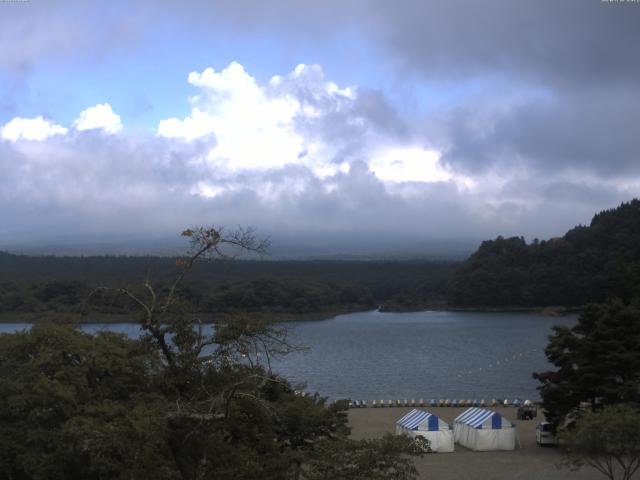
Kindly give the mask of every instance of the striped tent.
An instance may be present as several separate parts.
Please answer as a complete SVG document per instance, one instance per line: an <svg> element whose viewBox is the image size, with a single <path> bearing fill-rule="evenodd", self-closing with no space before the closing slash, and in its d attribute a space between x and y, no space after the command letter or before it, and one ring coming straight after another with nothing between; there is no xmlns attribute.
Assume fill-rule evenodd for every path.
<svg viewBox="0 0 640 480"><path fill-rule="evenodd" d="M430 441L430 447L433 452L454 452L454 444L453 431L449 425L438 417L426 411L413 409L396 422L396 433L408 435L412 437L420 436Z"/></svg>
<svg viewBox="0 0 640 480"><path fill-rule="evenodd" d="M454 438L456 442L472 450L479 451L502 450L511 450L515 449L516 437L516 430L514 425L508 420L498 413L494 411L481 408L469 408L454 419Z"/></svg>

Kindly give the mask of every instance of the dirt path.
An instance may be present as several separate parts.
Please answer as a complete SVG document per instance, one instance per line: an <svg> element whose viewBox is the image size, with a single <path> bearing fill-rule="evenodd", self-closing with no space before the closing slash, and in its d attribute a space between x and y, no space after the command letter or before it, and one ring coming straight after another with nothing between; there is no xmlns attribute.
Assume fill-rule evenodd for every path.
<svg viewBox="0 0 640 480"><path fill-rule="evenodd" d="M530 480L561 480L565 479L596 480L605 478L592 469L584 469L578 472L572 472L565 468L560 469L556 466L561 462L561 455L557 448L537 446L535 442L535 425L541 420L539 412L538 418L532 421L516 421L516 408L499 407L494 409L516 424L520 445L515 451L491 452L474 452L456 444L454 453L442 453L430 454L421 459L415 460L421 479L438 480L503 480L507 479ZM373 438L379 437L387 432L395 432L395 422L411 409L409 408L366 408L349 410L349 421L354 439ZM450 424L465 408L428 407L424 409L437 415Z"/></svg>

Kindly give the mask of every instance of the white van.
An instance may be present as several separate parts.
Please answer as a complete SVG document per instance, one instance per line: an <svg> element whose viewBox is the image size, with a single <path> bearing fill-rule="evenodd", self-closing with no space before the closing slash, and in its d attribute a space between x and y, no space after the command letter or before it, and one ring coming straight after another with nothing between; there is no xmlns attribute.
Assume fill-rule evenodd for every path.
<svg viewBox="0 0 640 480"><path fill-rule="evenodd" d="M557 440L551 429L551 424L547 422L540 422L536 427L536 442L539 446L550 445L557 445Z"/></svg>

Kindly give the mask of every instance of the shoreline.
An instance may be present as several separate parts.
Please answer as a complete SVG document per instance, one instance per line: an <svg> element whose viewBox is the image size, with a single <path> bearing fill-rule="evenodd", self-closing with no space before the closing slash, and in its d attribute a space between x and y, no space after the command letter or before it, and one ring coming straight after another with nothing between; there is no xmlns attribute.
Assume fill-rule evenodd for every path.
<svg viewBox="0 0 640 480"><path fill-rule="evenodd" d="M430 311L453 312L486 313L532 313L541 314L547 316L562 316L571 314L580 313L584 308L584 306L533 306L529 307L511 306L499 306L495 307L481 306L464 306L444 305L438 304L436 305L422 305L418 307L386 307L382 304L378 310L383 313L406 313Z"/></svg>
<svg viewBox="0 0 640 480"><path fill-rule="evenodd" d="M562 316L579 313L583 307L567 307L563 306L547 307L461 307L437 305L425 305L418 308L386 308L382 305L377 308L368 307L364 308L358 307L311 312L296 313L292 312L224 312L212 314L193 314L205 324L213 324L236 315L246 315L260 320L277 322L306 321L317 321L328 320L341 315L373 311L377 311L381 313L412 313L432 311L445 312L492 313L517 313L540 314L546 316ZM38 313L30 312L9 312L0 314L0 324L23 323L38 323L48 321L58 323L81 324L114 324L139 323L136 315L124 314L110 314L98 313L82 315L77 313L51 312L42 312Z"/></svg>
<svg viewBox="0 0 640 480"><path fill-rule="evenodd" d="M43 312L39 313L29 312L22 313L18 312L11 312L7 313L0 313L0 324L23 323L39 323L49 321L56 323L81 324L115 324L140 323L136 315L95 313L83 315L76 313L52 312ZM211 314L191 314L195 318L200 318L203 324L212 324L217 323L227 318L239 315L246 315L261 320L278 322L305 321L316 321L327 320L340 315L372 311L376 308L366 307L368 308L350 308L301 313L287 312L227 312Z"/></svg>

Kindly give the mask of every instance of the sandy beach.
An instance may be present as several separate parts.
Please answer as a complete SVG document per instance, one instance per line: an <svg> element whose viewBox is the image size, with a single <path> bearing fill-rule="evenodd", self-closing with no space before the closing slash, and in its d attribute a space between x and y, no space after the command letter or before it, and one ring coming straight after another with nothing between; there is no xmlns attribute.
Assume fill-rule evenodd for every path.
<svg viewBox="0 0 640 480"><path fill-rule="evenodd" d="M520 445L513 451L491 452L474 452L456 444L454 453L433 453L415 461L420 474L419 479L440 480L504 480L508 479L529 480L555 480L568 479L595 480L605 478L593 469L585 468L578 472L572 472L565 468L558 468L561 458L559 450L553 447L538 447L535 441L535 428L537 423L544 418L539 410L537 418L531 421L516 420L516 409L512 407L498 407L494 409L516 424ZM411 409L409 408L373 408L353 409L349 410L349 421L354 439L377 438L388 432L395 432L395 422ZM424 408L450 423L465 409L449 407Z"/></svg>

